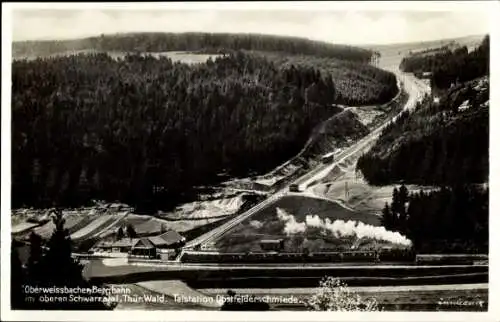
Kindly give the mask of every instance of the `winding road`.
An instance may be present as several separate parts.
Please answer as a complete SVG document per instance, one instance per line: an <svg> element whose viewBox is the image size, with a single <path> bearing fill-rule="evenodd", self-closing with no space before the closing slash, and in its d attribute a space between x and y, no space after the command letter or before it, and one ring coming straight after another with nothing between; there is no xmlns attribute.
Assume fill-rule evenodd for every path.
<svg viewBox="0 0 500 322"><path fill-rule="evenodd" d="M427 84L410 74L400 72L398 69L392 66L385 69L395 74L409 96L408 100L400 113L396 116L375 129L369 134L336 156L334 160L328 164L321 164L293 182L271 195L266 199L252 208L214 229L188 242L184 248L191 248L200 245L202 249L226 232L237 225L266 207L270 205L282 197L288 194L289 190L289 186L293 184L304 185L324 177L337 165L374 143L382 131L390 122L394 120L404 111L414 109L417 102L423 98L424 94L430 91Z"/></svg>

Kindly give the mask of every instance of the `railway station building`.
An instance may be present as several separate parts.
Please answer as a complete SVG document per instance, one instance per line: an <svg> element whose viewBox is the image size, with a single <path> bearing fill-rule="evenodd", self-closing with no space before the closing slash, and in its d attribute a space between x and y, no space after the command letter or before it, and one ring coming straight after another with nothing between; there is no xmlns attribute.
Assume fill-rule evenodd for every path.
<svg viewBox="0 0 500 322"><path fill-rule="evenodd" d="M125 238L115 241L102 241L96 244L93 248L93 252L102 252L118 254L127 254L131 256L151 257L155 258L159 256L162 258L167 257L177 248L181 247L185 242L185 238L175 231L170 230L162 234L154 236L137 238Z"/></svg>

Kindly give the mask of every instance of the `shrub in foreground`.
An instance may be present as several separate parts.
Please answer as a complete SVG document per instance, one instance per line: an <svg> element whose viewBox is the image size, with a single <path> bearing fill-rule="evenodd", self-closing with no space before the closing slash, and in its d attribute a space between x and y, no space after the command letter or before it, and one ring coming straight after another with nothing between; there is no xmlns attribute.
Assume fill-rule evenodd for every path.
<svg viewBox="0 0 500 322"><path fill-rule="evenodd" d="M360 295L348 288L346 284L335 278L331 277L325 277L320 283L319 287L315 294L306 302L306 306L309 310L320 311L359 311L363 312L378 311L382 311L382 308L378 306L377 300L373 298L367 299L362 299Z"/></svg>

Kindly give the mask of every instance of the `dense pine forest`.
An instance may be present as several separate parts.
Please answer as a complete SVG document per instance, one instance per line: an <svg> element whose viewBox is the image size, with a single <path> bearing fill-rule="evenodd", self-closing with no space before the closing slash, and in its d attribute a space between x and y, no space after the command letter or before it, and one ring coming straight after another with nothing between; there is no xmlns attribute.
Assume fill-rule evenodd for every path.
<svg viewBox="0 0 500 322"><path fill-rule="evenodd" d="M342 45L336 45L324 42L310 40L301 38L255 34L202 33L131 33L100 36L76 40L48 41L31 41L17 42L13 44L13 57L28 56L44 56L66 51L71 51L91 49L102 51L147 52L183 51L226 52L230 50L251 50L273 52L279 52L290 54L312 55L322 57L334 58L363 63L369 63L374 52L366 49Z"/></svg>
<svg viewBox="0 0 500 322"><path fill-rule="evenodd" d="M489 88L488 69L483 69L481 74L476 74L477 79L460 83L440 94L437 102L433 97L429 96L419 103L413 113L405 112L394 122L385 128L374 147L358 160L357 167L371 184L382 185L403 181L407 183L438 185L448 185L470 183L482 183L488 181L489 157ZM466 65L452 69L457 73L461 73L478 64L489 65L489 46L487 37L478 50L469 54L473 57L480 57L475 54L481 52L481 59L468 60Z"/></svg>
<svg viewBox="0 0 500 322"><path fill-rule="evenodd" d="M374 147L358 160L357 168L362 171L369 184L382 185L400 182L428 185L451 185L461 183L482 183L488 181L489 165L489 105L485 104L488 99L488 94L484 92L480 93L471 90L470 99L475 99L472 106L463 111L458 111L461 100L450 106L450 99L446 99L439 104L434 104L429 96L419 105L414 113L404 112L400 118L385 129ZM466 86L465 91L471 87Z"/></svg>
<svg viewBox="0 0 500 322"><path fill-rule="evenodd" d="M314 127L341 110L333 106L338 96L332 76L311 67L280 66L263 57L239 52L232 52L203 64L187 65L165 58L131 54L116 61L104 53L14 61L12 67L13 167L13 206L81 205L92 199L119 200L139 207L147 204L177 200L194 186L214 182L221 172L236 176L265 171L294 155L303 147Z"/></svg>
<svg viewBox="0 0 500 322"><path fill-rule="evenodd" d="M275 52L258 52L259 55L263 55L281 66L293 65L310 68L316 68L325 73L331 74L335 82L337 93L336 103L353 106L360 105L382 104L391 100L398 93L397 79L394 74L377 68L368 64L362 64L350 61L307 55L285 55Z"/></svg>
<svg viewBox="0 0 500 322"><path fill-rule="evenodd" d="M388 229L400 232L411 239L416 250L423 253L488 253L489 227L488 223L489 215L489 189L484 187L461 185L445 188L430 192L409 193L407 188L403 185L399 189L395 188L391 204L386 204L383 210L383 224Z"/></svg>
<svg viewBox="0 0 500 322"><path fill-rule="evenodd" d="M401 232L412 240L417 251L425 253L488 253L488 215L489 191L487 187L489 171L489 40L486 36L480 47L470 53L463 47L454 52L444 51L427 55L414 56L403 60L401 67L406 71L418 72L431 71L434 96L428 96L418 104L413 112L405 112L394 122L385 128L374 146L358 160L357 166L370 184L384 185L402 182L410 184L432 185L436 187L435 191L410 194L404 185L393 192L392 202L383 208L383 224L388 229Z"/></svg>
<svg viewBox="0 0 500 322"><path fill-rule="evenodd" d="M13 44L13 57L36 56L34 60L15 60L13 64L13 178L13 206L83 205L93 199L119 200L141 208L174 206L174 201L195 197L194 186L218 183L221 175L244 176L269 170L301 150L315 127L340 111L334 104L373 104L387 102L398 92L395 75L367 65L374 53L368 50L289 37L198 33L137 33L100 36L78 40L17 42ZM165 57L152 57L148 53L167 51L196 51L222 54L204 64L189 65L173 61ZM298 59L282 60L287 56L321 60L320 67L302 63ZM80 50L91 50L85 54L63 55ZM119 59L107 52L120 52L124 55Z"/></svg>
<svg viewBox="0 0 500 322"><path fill-rule="evenodd" d="M453 84L466 82L489 73L489 36L486 36L483 40L479 47L469 53L467 47L463 46L453 50L446 48L436 53L411 55L403 59L400 65L400 69L406 72L418 73L427 72L432 72L431 81L432 87L438 89L447 89Z"/></svg>

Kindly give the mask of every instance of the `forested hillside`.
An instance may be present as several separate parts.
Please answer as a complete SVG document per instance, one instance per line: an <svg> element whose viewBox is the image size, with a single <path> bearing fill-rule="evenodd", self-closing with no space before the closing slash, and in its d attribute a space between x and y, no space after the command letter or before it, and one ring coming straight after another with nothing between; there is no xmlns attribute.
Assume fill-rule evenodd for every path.
<svg viewBox="0 0 500 322"><path fill-rule="evenodd" d="M488 181L489 162L489 87L487 78L462 85L451 90L441 99L440 103L434 103L431 97L427 97L423 102L419 103L413 113L405 112L394 122L385 129L372 149L358 160L357 167L364 175L370 184L383 185L402 181L409 183L428 185L450 185L460 183L482 183Z"/></svg>
<svg viewBox="0 0 500 322"><path fill-rule="evenodd" d="M457 84L446 90L441 90L434 98L429 96L417 105L414 113L404 112L398 120L385 128L374 147L358 160L357 166L371 184L382 185L402 181L415 184L446 185L484 182L488 180L489 161L489 39L487 36L478 48L470 53L466 49L461 49L446 61L438 61L440 54L419 56L415 59L403 60L402 67L414 71L419 68L423 70L429 68L428 64L438 63L443 65L434 71L433 78L436 86L441 87L439 75L446 75L445 89L452 80Z"/></svg>
<svg viewBox="0 0 500 322"><path fill-rule="evenodd" d="M128 33L126 34L104 35L76 40L50 41L34 41L14 42L13 47L13 57L18 58L25 56L45 56L60 52L90 49L105 51L145 52L192 51L226 52L228 50L252 50L281 52L289 54L297 54L312 55L366 63L370 62L373 52L369 50L355 47L340 45L294 37L277 36L254 34L201 33Z"/></svg>
<svg viewBox="0 0 500 322"><path fill-rule="evenodd" d="M431 185L438 187L436 191L409 194L405 186L394 190L391 205L387 204L383 210L383 224L388 229L400 232L412 240L417 251L424 253L488 253L489 152L489 40L487 36L480 46L469 54L465 48L437 53L431 52L412 56L403 60L401 67L404 71L417 72L431 71L434 95L425 97L412 112L405 112L394 122L385 128L374 146L358 160L357 167L369 183L375 185L384 185L397 183Z"/></svg>
<svg viewBox="0 0 500 322"><path fill-rule="evenodd" d="M489 226L488 222L489 198L489 189L484 187L459 185L426 193L421 191L417 193L410 194L404 185L398 189L394 188L391 205L387 204L383 210L383 223L386 228L393 231L397 231L410 238L417 251L423 253L488 253Z"/></svg>
<svg viewBox="0 0 500 322"><path fill-rule="evenodd" d="M13 162L12 166L13 206L57 204L78 205L91 199L120 200L136 205L141 202L174 200L195 185L213 182L218 174L223 171L233 175L248 175L249 171L265 171L294 155L303 147L314 127L339 111L331 105L335 102L336 92L332 77L314 69L291 66L282 69L264 58L236 52L203 64L193 65L174 63L169 59L131 55L122 60L113 60L107 54L84 55L13 62L12 73Z"/></svg>
<svg viewBox="0 0 500 322"><path fill-rule="evenodd" d="M310 68L316 68L325 73L331 74L335 82L337 93L336 103L351 106L373 104L381 104L389 101L398 93L397 79L394 74L367 64L361 64L343 60L307 55L285 55L274 52L258 52L257 54L262 55L272 60L281 66L287 66L292 65Z"/></svg>
<svg viewBox="0 0 500 322"><path fill-rule="evenodd" d="M462 83L485 75L489 73L489 36L486 36L478 48L469 53L466 46L461 47L454 50L446 49L442 50L437 53L411 55L403 59L400 65L400 69L406 72L418 73L427 72L432 72L431 83L432 87L439 89L448 89L452 83Z"/></svg>

